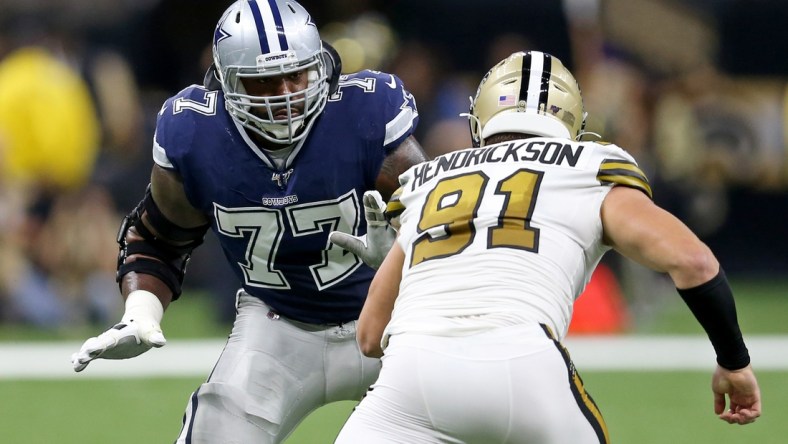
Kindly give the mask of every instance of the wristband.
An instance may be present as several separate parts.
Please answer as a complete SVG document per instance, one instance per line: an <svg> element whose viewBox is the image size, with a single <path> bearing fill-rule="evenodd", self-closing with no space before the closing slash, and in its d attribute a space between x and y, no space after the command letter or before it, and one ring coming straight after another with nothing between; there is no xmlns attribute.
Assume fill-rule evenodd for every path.
<svg viewBox="0 0 788 444"><path fill-rule="evenodd" d="M689 289L676 289L707 334L713 346L717 356L717 362L720 366L729 370L736 370L746 367L750 362L750 356L744 343L738 323L735 304L731 288L721 267L719 273L712 279L705 283Z"/></svg>
<svg viewBox="0 0 788 444"><path fill-rule="evenodd" d="M145 319L148 320L153 320L160 325L163 315L163 307L158 297L149 291L141 290L134 290L128 294L125 303L125 312L122 318L121 323L127 324L132 321Z"/></svg>

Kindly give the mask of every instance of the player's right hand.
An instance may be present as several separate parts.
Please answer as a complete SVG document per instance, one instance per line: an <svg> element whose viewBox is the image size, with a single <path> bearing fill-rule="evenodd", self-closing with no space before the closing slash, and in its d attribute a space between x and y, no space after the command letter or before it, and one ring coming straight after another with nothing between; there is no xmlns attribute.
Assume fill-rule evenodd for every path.
<svg viewBox="0 0 788 444"><path fill-rule="evenodd" d="M126 303L126 311L121 322L98 336L87 339L83 344L78 352L72 354L71 360L74 370L78 372L84 370L93 359L126 359L135 357L147 351L153 347L162 347L167 343L159 324L164 311L157 297L146 291L138 290L129 294Z"/></svg>

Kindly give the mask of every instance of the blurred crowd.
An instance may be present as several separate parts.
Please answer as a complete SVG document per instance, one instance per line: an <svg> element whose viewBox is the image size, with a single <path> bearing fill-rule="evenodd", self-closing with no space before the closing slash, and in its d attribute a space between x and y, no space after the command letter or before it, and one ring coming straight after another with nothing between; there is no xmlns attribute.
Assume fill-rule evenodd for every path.
<svg viewBox="0 0 788 444"><path fill-rule="evenodd" d="M416 98L421 118L417 137L432 157L470 144L467 120L462 117L483 73L514 50L537 49L559 56L579 80L589 116L587 129L628 150L651 177L657 202L689 224L715 251L730 273L777 275L788 270L782 224L788 213L788 144L786 133L788 54L788 7L777 1L566 0L562 2L494 0L483 2L447 0L303 0L325 38L340 51L345 73L367 68L396 73ZM117 256L116 235L120 220L143 196L152 161L150 152L156 113L164 100L185 86L201 82L210 61L210 44L215 23L229 2L181 0L89 1L83 0L0 0L0 322L31 324L50 329L89 323L105 325L117 319L122 307L114 277ZM215 295L220 320L230 320L236 283L210 233L205 246L195 251L185 286ZM657 278L614 257L607 260L620 278L630 303L647 305L643 283Z"/></svg>

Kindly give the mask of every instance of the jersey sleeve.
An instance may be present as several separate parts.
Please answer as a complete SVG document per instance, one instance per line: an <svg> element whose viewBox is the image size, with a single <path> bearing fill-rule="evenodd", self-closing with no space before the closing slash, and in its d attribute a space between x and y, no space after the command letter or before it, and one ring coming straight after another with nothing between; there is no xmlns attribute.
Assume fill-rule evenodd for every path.
<svg viewBox="0 0 788 444"><path fill-rule="evenodd" d="M377 99L382 106L379 108L385 123L385 133L383 137L383 145L386 155L394 150L409 136L414 132L418 124L419 118L415 98L405 87L401 79L392 74L367 70L358 74L375 78L375 87Z"/></svg>
<svg viewBox="0 0 788 444"><path fill-rule="evenodd" d="M154 135L152 155L154 161L158 166L168 170L178 170L168 156L166 147L170 146L170 140L172 136L174 123L173 121L172 104L174 97L170 97L165 103L157 114L156 125L156 129Z"/></svg>
<svg viewBox="0 0 788 444"><path fill-rule="evenodd" d="M165 101L157 115L156 126L153 143L153 160L159 167L178 172L178 159L188 150L195 135L195 129L200 124L194 119L201 115L210 116L216 113L216 98L217 92L208 91L198 85L191 85ZM183 112L186 108L194 112Z"/></svg>
<svg viewBox="0 0 788 444"><path fill-rule="evenodd" d="M405 208L400 199L403 191L403 187L399 187L392 195L388 202L384 213L385 217L389 224L397 228L399 227L399 216L401 215Z"/></svg>
<svg viewBox="0 0 788 444"><path fill-rule="evenodd" d="M406 208L402 200L402 196L408 186L412 181L415 170L421 163L410 167L398 177L399 186L392 194L387 204L385 211L386 220L393 226L397 227L401 224L399 218Z"/></svg>
<svg viewBox="0 0 788 444"><path fill-rule="evenodd" d="M597 172L597 179L602 185L624 186L636 189L644 193L651 199L653 199L652 190L648 178L638 165L634 158L624 150L611 144L601 162Z"/></svg>

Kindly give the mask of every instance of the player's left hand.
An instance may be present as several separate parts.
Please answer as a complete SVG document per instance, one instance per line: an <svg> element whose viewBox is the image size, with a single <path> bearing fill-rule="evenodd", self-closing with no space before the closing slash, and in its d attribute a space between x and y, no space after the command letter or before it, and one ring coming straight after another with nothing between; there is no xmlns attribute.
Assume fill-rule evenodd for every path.
<svg viewBox="0 0 788 444"><path fill-rule="evenodd" d="M714 409L721 419L731 424L738 424L742 425L754 422L761 414L761 397L759 387L751 366L737 370L728 370L718 366L713 376L712 383L712 389L714 393ZM726 411L726 394L730 402Z"/></svg>
<svg viewBox="0 0 788 444"><path fill-rule="evenodd" d="M356 255L366 264L372 268L377 270L380 266L396 238L396 232L386 220L384 213L385 204L378 191L372 190L364 193L363 200L367 225L367 234L359 237L338 231L334 231L329 234L330 241L336 245Z"/></svg>

